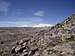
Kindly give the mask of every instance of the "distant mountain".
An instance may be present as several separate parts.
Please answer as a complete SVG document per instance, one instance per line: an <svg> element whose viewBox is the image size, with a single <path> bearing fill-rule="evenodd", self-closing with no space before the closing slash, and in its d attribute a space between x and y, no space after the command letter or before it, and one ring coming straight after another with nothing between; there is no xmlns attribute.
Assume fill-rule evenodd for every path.
<svg viewBox="0 0 75 56"><path fill-rule="evenodd" d="M48 24L35 24L33 25L22 25L18 27L52 27L54 25Z"/></svg>
<svg viewBox="0 0 75 56"><path fill-rule="evenodd" d="M52 27L54 25L48 24L38 24L36 25L31 26L33 27Z"/></svg>

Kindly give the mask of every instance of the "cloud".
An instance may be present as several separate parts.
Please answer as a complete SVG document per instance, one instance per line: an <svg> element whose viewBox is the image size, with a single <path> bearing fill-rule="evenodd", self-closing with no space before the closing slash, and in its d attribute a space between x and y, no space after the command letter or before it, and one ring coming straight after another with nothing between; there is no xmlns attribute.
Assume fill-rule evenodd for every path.
<svg viewBox="0 0 75 56"><path fill-rule="evenodd" d="M19 25L14 23L12 24L13 23L7 24L7 22L5 26L5 24L0 24L0 27L52 27L54 25L48 24L39 24L31 25L33 24L29 25L25 24L23 25Z"/></svg>
<svg viewBox="0 0 75 56"><path fill-rule="evenodd" d="M38 24L36 25L31 26L34 27L50 27L54 25L49 24Z"/></svg>
<svg viewBox="0 0 75 56"><path fill-rule="evenodd" d="M39 23L35 23L34 21L14 21L16 22L12 21L1 21L0 23L0 27L49 27L54 26L52 24L42 23L43 22Z"/></svg>
<svg viewBox="0 0 75 56"><path fill-rule="evenodd" d="M27 25L20 25L22 26L18 26L21 27L30 27Z"/></svg>
<svg viewBox="0 0 75 56"><path fill-rule="evenodd" d="M5 21L14 21L12 22L16 21L14 22L20 22L28 24L28 23L31 24L37 24L46 23L48 22L44 19L40 17L8 17L8 20Z"/></svg>
<svg viewBox="0 0 75 56"><path fill-rule="evenodd" d="M4 21L0 21L0 27L4 26L9 27L16 27L14 26L19 27L33 27L37 26L38 23L39 26L43 26L41 25L45 24L43 25L48 24L47 21L39 17L35 17L25 18L16 18L16 20L13 16L13 18L9 17L9 20L4 20L6 21L2 20Z"/></svg>
<svg viewBox="0 0 75 56"><path fill-rule="evenodd" d="M44 16L45 12L43 11L38 11L33 14L36 16Z"/></svg>
<svg viewBox="0 0 75 56"><path fill-rule="evenodd" d="M36 24L32 25L21 25L18 27L52 27L54 25L50 24Z"/></svg>
<svg viewBox="0 0 75 56"><path fill-rule="evenodd" d="M8 9L10 5L10 3L3 0L0 0L0 14L7 13L8 11Z"/></svg>

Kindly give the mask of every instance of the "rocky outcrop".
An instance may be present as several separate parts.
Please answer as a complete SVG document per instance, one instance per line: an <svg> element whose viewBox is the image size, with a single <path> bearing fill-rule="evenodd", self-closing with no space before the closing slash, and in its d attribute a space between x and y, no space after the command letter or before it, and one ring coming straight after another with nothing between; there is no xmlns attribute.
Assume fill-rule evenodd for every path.
<svg viewBox="0 0 75 56"><path fill-rule="evenodd" d="M29 40L31 39L27 38L24 38L24 39L19 41L19 42L16 43L17 46L13 46L12 50L11 51L12 54L16 56L16 55L23 56L31 56L35 55L38 50L38 47L34 47L29 45L28 43L31 42Z"/></svg>
<svg viewBox="0 0 75 56"><path fill-rule="evenodd" d="M57 24L54 26L46 28L27 28L29 27L25 28L19 28L13 29L13 28L9 30L9 27L8 30L4 30L2 27L3 30L0 31L0 55L3 56L1 55L10 56L75 56L75 14L74 14L68 17L67 18L67 19L62 22Z"/></svg>
<svg viewBox="0 0 75 56"><path fill-rule="evenodd" d="M12 53L16 56L16 55L23 56L74 56L75 55L74 51L75 52L73 48L75 45L70 46L72 45L71 44L75 43L75 29L74 31L75 27L75 16L73 13L73 15L69 17L64 21L61 23L59 23L52 27L48 29L41 30L35 33L36 34L32 34L32 35L29 39L27 36L27 39L23 39L19 41L16 45L16 46L13 47L11 53Z"/></svg>

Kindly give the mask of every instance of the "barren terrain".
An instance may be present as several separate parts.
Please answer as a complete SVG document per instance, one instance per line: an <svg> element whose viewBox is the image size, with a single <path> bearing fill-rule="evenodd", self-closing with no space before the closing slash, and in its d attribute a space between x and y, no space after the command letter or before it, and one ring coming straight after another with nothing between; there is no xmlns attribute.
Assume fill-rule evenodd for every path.
<svg viewBox="0 0 75 56"><path fill-rule="evenodd" d="M66 20L62 21L64 22L59 23L54 26L50 27L35 28L29 27L18 27L20 28L16 27L1 27L0 30L0 56L75 56L75 14L72 15L66 18Z"/></svg>

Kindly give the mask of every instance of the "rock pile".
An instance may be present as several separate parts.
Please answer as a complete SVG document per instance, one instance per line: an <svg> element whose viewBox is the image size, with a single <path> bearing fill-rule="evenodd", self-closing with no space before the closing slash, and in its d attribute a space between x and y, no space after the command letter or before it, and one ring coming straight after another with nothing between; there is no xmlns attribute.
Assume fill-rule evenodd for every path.
<svg viewBox="0 0 75 56"><path fill-rule="evenodd" d="M75 48L75 44L74 46L75 40L75 14L73 14L73 15L69 17L64 21L62 23L58 23L58 24L54 26L49 29L41 30L37 32L34 34L31 35L33 36L29 38L27 37L26 37L23 39L17 42L15 46L12 47L11 54L13 54L13 56L75 56L75 50L74 52Z"/></svg>
<svg viewBox="0 0 75 56"><path fill-rule="evenodd" d="M30 41L29 40L31 39L25 38L24 39L19 41L19 42L16 43L16 46L13 46L12 50L11 51L12 54L16 56L39 56L39 53L37 53L38 49L37 47L33 47L29 45L28 45Z"/></svg>

